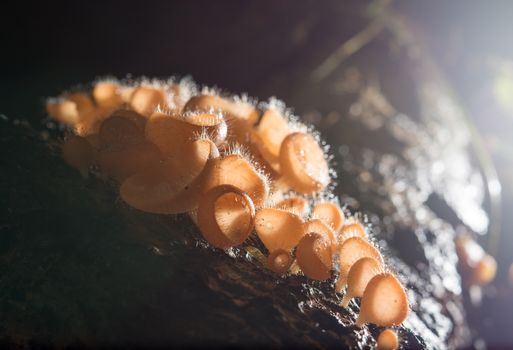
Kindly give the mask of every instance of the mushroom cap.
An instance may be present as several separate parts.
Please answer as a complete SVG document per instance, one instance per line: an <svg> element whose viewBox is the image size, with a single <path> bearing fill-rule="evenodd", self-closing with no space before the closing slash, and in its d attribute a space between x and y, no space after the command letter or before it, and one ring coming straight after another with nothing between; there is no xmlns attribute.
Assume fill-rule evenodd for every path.
<svg viewBox="0 0 513 350"><path fill-rule="evenodd" d="M315 205L312 211L312 217L320 219L329 225L337 232L342 228L344 221L344 214L338 204L333 202L320 202Z"/></svg>
<svg viewBox="0 0 513 350"><path fill-rule="evenodd" d="M325 280L331 278L332 255L330 242L325 235L312 232L305 235L298 244L296 251L296 256L297 262L303 272L306 276L315 280Z"/></svg>
<svg viewBox="0 0 513 350"><path fill-rule="evenodd" d="M204 195L199 203L197 214L198 226L204 238L212 245L219 248L228 248L242 244L247 238L253 230L255 215L255 208L251 199L248 195L236 187L229 185L221 185L211 189Z"/></svg>
<svg viewBox="0 0 513 350"><path fill-rule="evenodd" d="M347 307L350 300L354 297L362 297L367 285L372 278L379 273L383 272L383 265L377 260L370 257L364 257L355 262L351 267L348 274L347 281L348 288L341 304L343 307Z"/></svg>
<svg viewBox="0 0 513 350"><path fill-rule="evenodd" d="M360 237L366 239L367 235L365 228L361 223L357 222L353 222L343 226L339 232L338 239L339 245L340 245L346 240L349 238L354 237Z"/></svg>
<svg viewBox="0 0 513 350"><path fill-rule="evenodd" d="M337 241L335 231L329 226L324 222L319 219L313 219L308 221L304 225L304 230L305 234L311 232L313 232L324 235L328 240L331 250L333 256L336 252L337 246Z"/></svg>
<svg viewBox="0 0 513 350"><path fill-rule="evenodd" d="M323 151L314 137L309 134L301 132L294 132L286 137L281 144L280 153L280 163L281 171L294 190L302 193L309 194L315 193L324 189L328 184L330 180L328 164Z"/></svg>
<svg viewBox="0 0 513 350"><path fill-rule="evenodd" d="M165 93L161 90L157 88L144 86L140 86L135 89L130 95L130 106L138 113L148 117L153 113L158 106L164 107L167 105L166 101L166 97Z"/></svg>
<svg viewBox="0 0 513 350"><path fill-rule="evenodd" d="M377 346L378 350L396 350L399 346L399 340L397 334L394 330L390 329L384 329L379 335L377 341Z"/></svg>
<svg viewBox="0 0 513 350"><path fill-rule="evenodd" d="M92 93L96 103L99 107L108 108L117 107L124 103L121 94L121 89L118 83L111 82L105 81L97 83L94 87Z"/></svg>
<svg viewBox="0 0 513 350"><path fill-rule="evenodd" d="M226 136L226 124L221 116L207 114L191 115L184 117L177 115L170 115L160 112L156 112L151 115L146 125L145 132L146 139L156 145L165 157L170 157L179 155L185 146L200 135L204 130L212 137L212 141L217 144L223 142Z"/></svg>
<svg viewBox="0 0 513 350"><path fill-rule="evenodd" d="M240 189L248 194L251 198L256 206L261 206L267 198L269 193L269 188L267 180L263 175L258 172L249 160L238 154L231 154L215 160L212 165L207 176L205 177L204 192L212 188L224 184L230 184Z"/></svg>
<svg viewBox="0 0 513 350"><path fill-rule="evenodd" d="M351 237L344 241L339 250L339 276L336 287L336 291L340 292L347 283L347 277L350 269L355 262L364 257L371 257L383 264L383 259L379 250L366 240L359 237Z"/></svg>
<svg viewBox="0 0 513 350"><path fill-rule="evenodd" d="M297 196L290 196L292 197L285 198L278 202L275 206L277 208L286 210L291 211L302 216L307 214L308 208L308 202L305 198Z"/></svg>
<svg viewBox="0 0 513 350"><path fill-rule="evenodd" d="M262 208L256 212L255 227L257 235L269 251L274 251L278 249L289 251L297 245L304 234L303 225L303 221L301 217L289 211L273 208Z"/></svg>
<svg viewBox="0 0 513 350"><path fill-rule="evenodd" d="M153 213L166 214L174 214L187 212L196 208L204 187L205 177L207 176L209 167L212 166L212 160L219 156L217 148L210 140L195 140L189 146L185 147L181 156L169 158L160 164L145 170L129 178L121 185L120 194L124 201L137 209Z"/></svg>
<svg viewBox="0 0 513 350"><path fill-rule="evenodd" d="M282 274L288 271L293 262L293 259L289 251L281 249L277 249L272 252L268 257L267 262L268 267L273 271L279 274Z"/></svg>
<svg viewBox="0 0 513 350"><path fill-rule="evenodd" d="M406 293L404 288L396 277L391 272L384 272L376 275L370 280L366 288L361 301L360 313L356 324L361 325L369 322L381 326L387 327L401 324L407 317L409 310L409 305Z"/></svg>
<svg viewBox="0 0 513 350"><path fill-rule="evenodd" d="M102 122L98 133L101 146L107 147L126 146L144 142L144 135L134 122L128 118L117 115L113 115Z"/></svg>

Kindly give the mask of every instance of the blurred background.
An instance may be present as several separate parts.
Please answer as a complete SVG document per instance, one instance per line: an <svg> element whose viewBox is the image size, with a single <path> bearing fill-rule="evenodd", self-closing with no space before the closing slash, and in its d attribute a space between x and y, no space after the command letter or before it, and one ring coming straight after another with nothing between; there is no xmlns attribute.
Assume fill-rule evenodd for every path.
<svg viewBox="0 0 513 350"><path fill-rule="evenodd" d="M43 128L44 98L57 95L71 86L88 83L99 76L165 77L190 75L200 84L215 85L232 92L245 92L260 99L276 96L295 108L297 113L314 122L329 115L349 113L329 101L345 99L335 92L349 87L336 85L336 75L350 74L352 66L387 79L380 85L401 112L415 115L416 109L409 94L408 81L417 77L401 74L401 65L391 67L385 59L401 48L401 42L415 43L407 55L423 56L447 84L470 122L479 160L493 180L496 172L500 183L488 182L488 191L492 193L488 209L491 224L484 230L475 229L479 243L498 260L496 279L482 290L482 302L472 302L472 295L467 295L466 305L470 324L475 337L474 348L513 348L513 269L513 241L510 237L513 226L513 38L513 1L507 1L310 1L224 1L180 1L36 2L30 5L14 1L1 15L0 113L13 118L27 119L36 128ZM328 100L317 92L327 86L335 93ZM387 36L400 39L391 44L381 44Z"/></svg>

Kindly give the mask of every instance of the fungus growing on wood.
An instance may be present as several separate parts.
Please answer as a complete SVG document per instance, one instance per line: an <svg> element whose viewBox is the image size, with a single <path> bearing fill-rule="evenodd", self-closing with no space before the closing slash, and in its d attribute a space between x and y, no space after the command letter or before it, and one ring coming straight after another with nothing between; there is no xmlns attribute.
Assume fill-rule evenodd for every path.
<svg viewBox="0 0 513 350"><path fill-rule="evenodd" d="M288 271L291 266L293 262L293 258L289 252L283 249L277 249L270 253L267 259L267 264L269 268L273 271L278 274L282 274Z"/></svg>
<svg viewBox="0 0 513 350"><path fill-rule="evenodd" d="M360 312L356 323L359 327L366 323L372 323L381 326L387 327L401 324L407 317L409 310L409 305L406 293L404 288L396 277L392 273L386 272L375 275L370 281L366 288L361 301Z"/></svg>
<svg viewBox="0 0 513 350"><path fill-rule="evenodd" d="M331 277L332 259L332 254L330 241L325 235L312 232L305 235L300 241L296 250L296 257L298 265L306 276L315 280L325 280Z"/></svg>
<svg viewBox="0 0 513 350"><path fill-rule="evenodd" d="M396 332L392 329L384 329L379 335L377 341L377 346L378 350L396 350L399 346L399 340Z"/></svg>
<svg viewBox="0 0 513 350"><path fill-rule="evenodd" d="M317 218L323 221L329 225L337 232L341 229L344 223L344 214L338 204L333 202L320 202L315 205L312 211L312 217Z"/></svg>
<svg viewBox="0 0 513 350"><path fill-rule="evenodd" d="M256 212L255 227L257 235L269 251L274 251L278 249L289 251L297 245L304 234L303 225L303 221L301 217L289 211L272 208L262 208Z"/></svg>
<svg viewBox="0 0 513 350"><path fill-rule="evenodd" d="M376 259L369 257L365 257L356 261L349 270L347 280L347 290L341 302L341 307L347 307L351 299L355 297L362 297L367 285L372 278L379 273L383 272L382 264Z"/></svg>

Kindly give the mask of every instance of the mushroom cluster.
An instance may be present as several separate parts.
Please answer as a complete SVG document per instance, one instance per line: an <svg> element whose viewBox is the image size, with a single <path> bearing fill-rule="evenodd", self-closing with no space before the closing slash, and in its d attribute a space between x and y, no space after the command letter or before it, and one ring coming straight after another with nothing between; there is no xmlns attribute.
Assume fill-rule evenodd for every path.
<svg viewBox="0 0 513 350"><path fill-rule="evenodd" d="M385 327L401 324L407 317L409 305L404 288L395 275L386 268L381 252L369 239L368 229L360 219L345 212L330 192L333 175L326 149L315 131L298 121L282 103L275 100L257 104L246 97L226 96L212 89L199 89L189 81L174 82L146 81L123 83L113 80L103 80L93 84L92 90L64 94L47 102L47 112L56 120L69 126L72 132L65 140L62 148L65 161L85 176L91 172L116 180L120 185L120 196L128 205L146 212L161 214L188 214L199 229L204 239L214 247L225 249L241 245L254 233L268 250L267 267L277 274L302 273L312 280L325 281L336 278L336 293L346 292L340 306L347 307L352 298L362 298L357 324L373 323Z"/></svg>

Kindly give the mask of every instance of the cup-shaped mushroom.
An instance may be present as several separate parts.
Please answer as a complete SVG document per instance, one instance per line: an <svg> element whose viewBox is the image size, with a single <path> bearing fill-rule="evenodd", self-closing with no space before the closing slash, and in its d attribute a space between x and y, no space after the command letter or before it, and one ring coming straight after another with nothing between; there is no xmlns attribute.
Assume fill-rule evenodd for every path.
<svg viewBox="0 0 513 350"><path fill-rule="evenodd" d="M94 106L93 102L91 98L88 94L84 93L73 93L65 96L66 99L71 101L75 103L79 115L79 119L89 115L94 112Z"/></svg>
<svg viewBox="0 0 513 350"><path fill-rule="evenodd" d="M246 193L235 187L230 185L221 185L211 189L202 197L198 207L197 218L200 231L205 239L212 245L218 248L227 248L240 245L244 242L253 230L255 217L255 208L251 199Z"/></svg>
<svg viewBox="0 0 513 350"><path fill-rule="evenodd" d="M353 264L363 257L372 257L383 265L383 259L379 250L366 240L359 237L351 237L344 241L339 250L339 274L336 286L336 291L339 292L346 286L348 273Z"/></svg>
<svg viewBox="0 0 513 350"><path fill-rule="evenodd" d="M343 242L349 238L354 237L359 237L364 239L368 236L367 235L365 228L361 223L357 222L352 222L354 223L345 224L347 225L343 226L341 230L339 231L338 240L339 245L343 244Z"/></svg>
<svg viewBox="0 0 513 350"><path fill-rule="evenodd" d="M377 341L377 349L380 350L396 350L399 346L399 340L397 334L394 330L390 329L384 329L379 335Z"/></svg>
<svg viewBox="0 0 513 350"><path fill-rule="evenodd" d="M279 274L283 274L288 271L291 266L293 262L293 258L290 253L290 252L282 249L278 249L272 252L271 252L267 259L267 264L270 270L274 271L274 272Z"/></svg>
<svg viewBox="0 0 513 350"><path fill-rule="evenodd" d="M184 149L180 157L169 158L160 164L132 176L124 181L120 189L120 194L123 200L131 206L143 211L160 214L175 214L189 212L197 208L205 180L211 160L217 158L219 154L216 146L210 140L196 140Z"/></svg>
<svg viewBox="0 0 513 350"><path fill-rule="evenodd" d="M325 158L325 154L315 138L309 134L301 132L296 132L288 135L283 141L280 150L280 165L282 173L293 189L299 192L309 194L318 192L322 190L328 185L330 178L328 164Z"/></svg>
<svg viewBox="0 0 513 350"><path fill-rule="evenodd" d="M78 136L74 135L70 135L65 141L62 147L63 158L67 164L76 169L80 172L83 177L87 177L89 168L92 164L94 159L94 151L91 145L85 138Z"/></svg>
<svg viewBox="0 0 513 350"><path fill-rule="evenodd" d="M312 279L321 281L331 278L331 269L333 264L331 246L330 242L325 235L312 232L305 235L298 244L296 251L296 258L299 266L306 276Z"/></svg>
<svg viewBox="0 0 513 350"><path fill-rule="evenodd" d="M351 299L355 297L362 297L366 287L370 280L376 275L383 272L382 264L376 259L369 257L364 257L354 263L349 270L347 280L348 287L345 295L341 303L341 307L347 307Z"/></svg>
<svg viewBox="0 0 513 350"><path fill-rule="evenodd" d="M304 230L305 234L311 232L313 232L324 235L328 240L332 253L332 255L335 254L337 247L337 241L335 231L324 222L319 219L312 219L304 224Z"/></svg>
<svg viewBox="0 0 513 350"><path fill-rule="evenodd" d="M264 113L257 128L256 144L259 151L268 164L272 167L274 171L280 173L280 151L281 145L286 136L291 132L287 120L277 111L270 109Z"/></svg>
<svg viewBox="0 0 513 350"><path fill-rule="evenodd" d="M341 229L344 223L344 214L338 204L333 202L320 202L315 205L312 212L312 217L320 219L329 225L337 232Z"/></svg>
<svg viewBox="0 0 513 350"><path fill-rule="evenodd" d="M472 276L470 282L471 285L477 285L482 286L490 283L495 277L497 269L497 265L496 261L491 255L485 254L481 260L475 266L472 271Z"/></svg>
<svg viewBox="0 0 513 350"><path fill-rule="evenodd" d="M378 274L371 279L365 290L361 301L360 312L356 323L359 327L367 323L372 323L381 326L387 327L401 324L407 317L409 310L409 305L406 293L399 280L392 274L392 273L387 272Z"/></svg>
<svg viewBox="0 0 513 350"><path fill-rule="evenodd" d="M225 184L230 184L240 189L249 195L257 207L262 205L265 201L269 193L269 188L267 180L262 174L257 171L251 162L244 157L238 154L231 154L215 160L205 181L204 192L214 187Z"/></svg>
<svg viewBox="0 0 513 350"><path fill-rule="evenodd" d="M291 211L301 216L303 216L307 214L309 207L308 202L305 198L297 196L290 196L290 197L283 199L277 203L275 207L281 209Z"/></svg>
<svg viewBox="0 0 513 350"><path fill-rule="evenodd" d="M171 157L178 156L182 152L182 148L191 142L195 138L205 130L210 135L214 137L213 142L218 143L226 138L226 124L221 116L205 114L190 116L186 118L178 115L169 115L159 112L155 112L146 123L145 134L146 139L157 146L162 154L166 157Z"/></svg>
<svg viewBox="0 0 513 350"><path fill-rule="evenodd" d="M100 143L102 147L125 147L144 142L144 135L134 122L128 118L117 115L113 115L102 122L98 135L99 135Z"/></svg>
<svg viewBox="0 0 513 350"><path fill-rule="evenodd" d="M115 108L123 104L123 100L121 94L121 90L120 85L114 82L105 81L96 83L93 89L93 96L96 103L100 108Z"/></svg>
<svg viewBox="0 0 513 350"><path fill-rule="evenodd" d="M289 251L297 245L304 234L303 225L303 221L301 217L291 212L284 210L272 208L262 208L256 212L255 229L258 236L267 249L272 252L279 249Z"/></svg>
<svg viewBox="0 0 513 350"><path fill-rule="evenodd" d="M166 96L164 92L160 88L142 86L137 88L131 93L130 98L130 106L138 113L148 117L153 113L158 106L164 107L167 105Z"/></svg>
<svg viewBox="0 0 513 350"><path fill-rule="evenodd" d="M250 135L251 127L258 121L258 113L254 106L248 103L240 101L232 101L219 96L209 95L199 95L191 98L185 105L183 109L184 112L197 111L201 111L206 113L221 112L225 117L229 127L228 130L228 141L233 142L237 142L243 144L248 144L250 140Z"/></svg>
<svg viewBox="0 0 513 350"><path fill-rule="evenodd" d="M147 142L142 142L127 146L117 147L108 147L100 150L97 155L97 163L102 174L109 176L119 181L123 181L133 175L155 166L160 162L160 154L154 145Z"/></svg>
<svg viewBox="0 0 513 350"><path fill-rule="evenodd" d="M47 112L52 118L61 123L64 123L68 125L73 125L78 122L79 118L79 114L77 109L77 105L72 101L64 99L60 99L56 100L51 100L46 103Z"/></svg>

